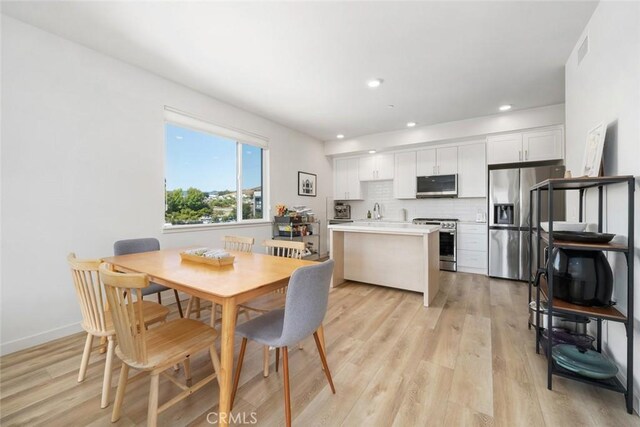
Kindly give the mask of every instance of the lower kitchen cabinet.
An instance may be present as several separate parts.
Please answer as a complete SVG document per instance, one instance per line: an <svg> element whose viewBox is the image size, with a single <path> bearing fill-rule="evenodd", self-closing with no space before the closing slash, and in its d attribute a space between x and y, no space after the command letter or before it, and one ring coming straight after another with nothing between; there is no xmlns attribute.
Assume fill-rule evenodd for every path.
<svg viewBox="0 0 640 427"><path fill-rule="evenodd" d="M457 271L481 274L487 275L487 225L479 223L477 224L463 223L459 223L457 230Z"/></svg>

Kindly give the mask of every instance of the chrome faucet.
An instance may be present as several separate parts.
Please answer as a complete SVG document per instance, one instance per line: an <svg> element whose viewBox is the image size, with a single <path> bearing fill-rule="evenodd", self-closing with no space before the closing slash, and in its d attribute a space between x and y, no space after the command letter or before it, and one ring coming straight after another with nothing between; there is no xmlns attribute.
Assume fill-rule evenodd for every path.
<svg viewBox="0 0 640 427"><path fill-rule="evenodd" d="M373 207L374 219L379 220L382 218L380 211L380 207L379 203L376 202Z"/></svg>

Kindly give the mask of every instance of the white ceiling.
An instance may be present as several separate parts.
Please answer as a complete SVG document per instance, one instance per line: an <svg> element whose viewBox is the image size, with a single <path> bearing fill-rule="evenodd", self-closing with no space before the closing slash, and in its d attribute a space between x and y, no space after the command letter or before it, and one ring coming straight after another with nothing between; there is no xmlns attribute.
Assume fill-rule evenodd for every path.
<svg viewBox="0 0 640 427"><path fill-rule="evenodd" d="M407 120L425 125L497 113L499 104L509 103L520 109L564 102L564 63L597 4L593 2L342 2L256 3L252 2L2 2L3 13L77 42L323 140L333 140L338 132L350 137L404 128ZM376 90L368 89L365 81L377 77L384 78L384 84Z"/></svg>

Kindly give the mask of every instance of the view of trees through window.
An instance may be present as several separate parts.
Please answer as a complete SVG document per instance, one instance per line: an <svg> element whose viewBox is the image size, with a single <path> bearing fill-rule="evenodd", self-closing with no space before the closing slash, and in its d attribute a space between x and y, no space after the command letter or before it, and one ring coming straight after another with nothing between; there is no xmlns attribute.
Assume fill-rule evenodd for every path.
<svg viewBox="0 0 640 427"><path fill-rule="evenodd" d="M170 225L224 223L263 218L262 204L263 184L263 148L237 142L227 138L167 123L165 128L166 148L165 187L166 196L165 213L165 222ZM240 170L240 183L236 178Z"/></svg>

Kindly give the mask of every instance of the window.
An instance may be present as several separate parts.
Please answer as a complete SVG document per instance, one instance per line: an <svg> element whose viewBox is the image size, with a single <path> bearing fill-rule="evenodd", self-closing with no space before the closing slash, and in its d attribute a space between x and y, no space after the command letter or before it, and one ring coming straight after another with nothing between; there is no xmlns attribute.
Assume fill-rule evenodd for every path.
<svg viewBox="0 0 640 427"><path fill-rule="evenodd" d="M184 117L193 120L186 125L169 122L165 123L165 150L166 154L165 173L165 226L204 224L229 223L264 219L263 204L266 148L233 138L234 131L219 128L206 123L202 126L190 117Z"/></svg>

